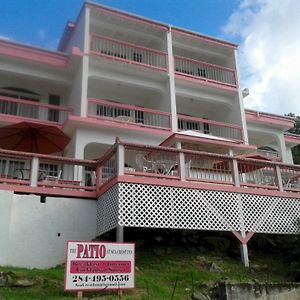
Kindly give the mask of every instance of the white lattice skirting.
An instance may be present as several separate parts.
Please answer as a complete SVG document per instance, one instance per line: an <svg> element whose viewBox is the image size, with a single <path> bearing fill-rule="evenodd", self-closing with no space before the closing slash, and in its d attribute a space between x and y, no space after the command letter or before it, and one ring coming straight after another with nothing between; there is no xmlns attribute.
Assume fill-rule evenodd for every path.
<svg viewBox="0 0 300 300"><path fill-rule="evenodd" d="M296 223L300 216L300 199L272 197L249 194L241 194L229 192L168 187L163 186L123 183L118 183L99 198L97 205L97 233L101 234L119 225L129 227L167 228L182 229L191 229L225 231L239 231L243 230L261 233L277 233L281 234L296 233L298 229Z"/></svg>

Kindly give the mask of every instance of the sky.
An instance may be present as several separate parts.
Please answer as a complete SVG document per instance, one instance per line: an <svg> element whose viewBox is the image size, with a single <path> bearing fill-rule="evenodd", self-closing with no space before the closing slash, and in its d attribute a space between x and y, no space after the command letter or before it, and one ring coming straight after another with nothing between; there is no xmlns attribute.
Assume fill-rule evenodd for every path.
<svg viewBox="0 0 300 300"><path fill-rule="evenodd" d="M96 0L95 2L142 16L218 38L239 44L239 53L238 57L241 79L241 88L247 87L251 94L244 99L244 106L248 108L283 115L291 112L300 116L300 99L297 87L300 82L300 57L298 53L300 49L300 0ZM74 21L79 13L83 0L0 0L0 38L33 45L55 50L67 21Z"/></svg>

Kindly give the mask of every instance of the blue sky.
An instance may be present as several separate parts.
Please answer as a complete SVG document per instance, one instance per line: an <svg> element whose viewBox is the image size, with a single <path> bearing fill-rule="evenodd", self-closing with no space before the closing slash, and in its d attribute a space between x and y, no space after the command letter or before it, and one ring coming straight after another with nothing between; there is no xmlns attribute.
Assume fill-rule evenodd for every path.
<svg viewBox="0 0 300 300"><path fill-rule="evenodd" d="M244 99L245 107L279 114L292 112L300 116L300 102L298 88L300 80L300 61L299 57L300 41L299 29L300 25L300 0L152 0L96 0L95 2L169 24L189 29L207 35L223 39L239 44L239 56L241 80L241 88L248 87L251 95ZM52 49L56 49L67 20L75 21L84 0L0 0L0 37L15 41Z"/></svg>
<svg viewBox="0 0 300 300"><path fill-rule="evenodd" d="M62 33L67 20L75 20L84 1L81 0L8 0L10 1L1 0L0 36L23 43L27 43L43 47L55 49ZM236 0L100 0L95 2L143 16L166 23L200 32L204 34L216 37L225 38L222 28L227 22L229 17L240 3Z"/></svg>

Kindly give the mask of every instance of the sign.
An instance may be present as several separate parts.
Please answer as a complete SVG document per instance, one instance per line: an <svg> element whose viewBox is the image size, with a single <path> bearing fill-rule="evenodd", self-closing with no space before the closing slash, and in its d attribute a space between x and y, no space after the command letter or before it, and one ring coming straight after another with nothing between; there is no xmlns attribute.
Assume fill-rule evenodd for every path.
<svg viewBox="0 0 300 300"><path fill-rule="evenodd" d="M135 287L135 244L131 243L90 242L72 241L67 241L67 254L65 272L65 291L72 291L97 290L129 289Z"/></svg>

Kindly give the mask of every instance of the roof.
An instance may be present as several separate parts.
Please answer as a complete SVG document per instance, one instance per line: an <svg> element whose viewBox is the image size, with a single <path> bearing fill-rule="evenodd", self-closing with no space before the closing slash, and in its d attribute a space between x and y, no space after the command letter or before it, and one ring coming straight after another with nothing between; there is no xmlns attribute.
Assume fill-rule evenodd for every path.
<svg viewBox="0 0 300 300"><path fill-rule="evenodd" d="M248 109L245 109L245 112L247 121L259 122L264 123L276 125L288 129L293 127L295 122L294 118L291 117L278 115L270 113L257 111Z"/></svg>
<svg viewBox="0 0 300 300"><path fill-rule="evenodd" d="M141 22L149 24L151 26L157 26L165 30L172 30L175 32L204 40L207 42L215 44L222 46L233 48L237 48L237 44L210 36L198 33L187 29L174 26L148 18L144 17L107 6L89 1L85 1L81 9L76 21L73 23L69 21L67 23L63 34L60 40L59 44L58 49L63 51L71 35L74 28L69 27L70 24L76 25L79 19L84 8L88 7L98 9L114 14L118 14L119 16L129 18L137 22Z"/></svg>

